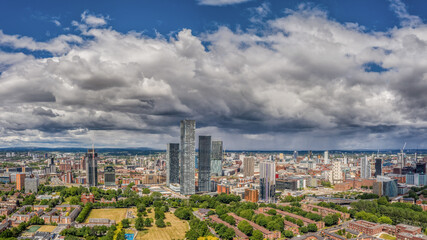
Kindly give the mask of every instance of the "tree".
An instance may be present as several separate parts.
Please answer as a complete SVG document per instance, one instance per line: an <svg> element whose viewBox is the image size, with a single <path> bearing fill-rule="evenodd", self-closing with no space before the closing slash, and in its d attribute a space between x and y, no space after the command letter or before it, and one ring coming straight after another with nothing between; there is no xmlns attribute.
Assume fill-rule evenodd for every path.
<svg viewBox="0 0 427 240"><path fill-rule="evenodd" d="M307 227L309 232L317 232L318 228L317 228L316 224L312 223L310 225L309 223Z"/></svg>
<svg viewBox="0 0 427 240"><path fill-rule="evenodd" d="M274 215L278 214L276 213L278 212L274 209L271 209L267 211L267 214Z"/></svg>
<svg viewBox="0 0 427 240"><path fill-rule="evenodd" d="M253 231L253 227L246 221L244 220L240 222L239 222L238 226L237 226L239 230L243 232L245 234L249 236L251 236Z"/></svg>
<svg viewBox="0 0 427 240"><path fill-rule="evenodd" d="M304 225L303 221L301 219L297 219L296 222L297 225L301 227Z"/></svg>
<svg viewBox="0 0 427 240"><path fill-rule="evenodd" d="M300 227L299 230L300 233L307 233L308 232L308 228L304 226L305 227Z"/></svg>
<svg viewBox="0 0 427 240"><path fill-rule="evenodd" d="M232 216L228 215L224 218L225 219L223 220L231 225L235 225L235 223L236 223L234 218Z"/></svg>
<svg viewBox="0 0 427 240"><path fill-rule="evenodd" d="M166 227L166 225L163 219L162 218L158 218L160 219L157 219L155 223L157 227L162 228Z"/></svg>
<svg viewBox="0 0 427 240"><path fill-rule="evenodd" d="M70 204L72 205L76 205L80 203L80 198L78 196L74 196L70 198Z"/></svg>
<svg viewBox="0 0 427 240"><path fill-rule="evenodd" d="M151 227L152 222L150 218L146 218L144 221L144 226L147 227Z"/></svg>
<svg viewBox="0 0 427 240"><path fill-rule="evenodd" d="M232 240L235 235L235 231L231 228L227 228L224 233L221 237L223 239L228 240Z"/></svg>
<svg viewBox="0 0 427 240"><path fill-rule="evenodd" d="M250 236L250 240L263 240L263 236L262 232L258 230L254 230L251 237Z"/></svg>
<svg viewBox="0 0 427 240"><path fill-rule="evenodd" d="M135 220L135 228L139 231L143 230L144 228L144 222L143 218L139 217Z"/></svg>
<svg viewBox="0 0 427 240"><path fill-rule="evenodd" d="M331 215L328 215L324 217L323 221L324 221L326 226L330 226L334 225L334 221Z"/></svg>
<svg viewBox="0 0 427 240"><path fill-rule="evenodd" d="M129 228L130 227L130 223L129 219L124 219L121 221L123 228Z"/></svg>
<svg viewBox="0 0 427 240"><path fill-rule="evenodd" d="M142 191L143 194L150 194L150 190L148 188L144 188Z"/></svg>
<svg viewBox="0 0 427 240"><path fill-rule="evenodd" d="M289 230L285 230L284 232L284 236L287 238L292 238L293 236L293 232Z"/></svg>
<svg viewBox="0 0 427 240"><path fill-rule="evenodd" d="M164 219L165 217L165 216L164 212L159 209L160 210L155 210L155 219Z"/></svg>
<svg viewBox="0 0 427 240"><path fill-rule="evenodd" d="M390 224L390 225L392 224L392 220L388 217L387 216L383 216L379 218L378 221L379 223Z"/></svg>
<svg viewBox="0 0 427 240"><path fill-rule="evenodd" d="M386 197L385 196L381 196L383 197L380 197L377 201L379 205L387 205L388 203L388 201Z"/></svg>
<svg viewBox="0 0 427 240"><path fill-rule="evenodd" d="M190 219L192 215L192 211L190 209L182 207L181 207L177 209L174 213L175 216L182 220L188 220Z"/></svg>
<svg viewBox="0 0 427 240"><path fill-rule="evenodd" d="M247 210L242 210L239 215L239 216L249 220L252 220L253 212L253 210L251 209L245 209Z"/></svg>
<svg viewBox="0 0 427 240"><path fill-rule="evenodd" d="M188 231L187 231L185 235L186 239L193 240L197 240L199 237L198 233L195 230L191 229Z"/></svg>

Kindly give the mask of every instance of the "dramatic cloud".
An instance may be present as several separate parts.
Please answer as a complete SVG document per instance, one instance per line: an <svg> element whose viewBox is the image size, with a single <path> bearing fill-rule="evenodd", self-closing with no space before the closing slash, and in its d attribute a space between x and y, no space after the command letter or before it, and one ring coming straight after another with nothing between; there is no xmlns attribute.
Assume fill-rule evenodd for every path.
<svg viewBox="0 0 427 240"><path fill-rule="evenodd" d="M201 5L220 6L229 5L235 4L238 4L251 1L253 0L198 0L198 2Z"/></svg>
<svg viewBox="0 0 427 240"><path fill-rule="evenodd" d="M0 33L0 44L16 49L43 50L51 52L55 56L41 59L20 53L0 53L0 142L5 145L81 146L95 140L99 146L140 146L164 148L166 143L178 141L180 119L197 119L198 134L210 134L224 140L227 149L271 149L386 148L399 147L405 140L414 147L425 147L427 124L427 59L427 25L420 23L393 28L385 32L364 32L362 27L352 23L341 24L328 18L325 12L302 6L297 11L288 11L286 16L264 22L257 31L233 31L226 27L220 27L215 31L196 36L187 28L170 38L159 36L155 39L136 32L122 33L106 27L106 18L83 12L81 21L73 24L81 31L80 35L62 35L42 44L30 38ZM268 5L256 10L261 17L268 12Z"/></svg>

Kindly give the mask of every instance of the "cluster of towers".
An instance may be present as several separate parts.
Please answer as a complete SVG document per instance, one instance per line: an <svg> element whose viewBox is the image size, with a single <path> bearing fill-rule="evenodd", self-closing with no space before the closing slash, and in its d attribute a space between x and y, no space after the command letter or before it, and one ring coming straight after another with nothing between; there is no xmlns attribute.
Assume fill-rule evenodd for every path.
<svg viewBox="0 0 427 240"><path fill-rule="evenodd" d="M196 128L196 124L195 120L182 120L180 124L181 134L180 143L169 143L167 146L167 185L180 183L180 194L187 195L195 194L196 190L195 182L196 166L196 151L195 147L196 141L196 136L195 132ZM211 190L210 183L211 185L210 179L211 175L222 175L223 141L212 141L211 136L199 136L198 157L198 192L208 192Z"/></svg>

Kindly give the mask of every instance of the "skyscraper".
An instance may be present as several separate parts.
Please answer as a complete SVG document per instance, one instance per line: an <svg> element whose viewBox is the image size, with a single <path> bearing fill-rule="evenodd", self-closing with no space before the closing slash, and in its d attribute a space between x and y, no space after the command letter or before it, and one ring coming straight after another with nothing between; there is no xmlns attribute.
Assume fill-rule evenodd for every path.
<svg viewBox="0 0 427 240"><path fill-rule="evenodd" d="M24 173L20 173L16 174L16 189L20 191L21 190L23 190L25 186L25 182L26 174Z"/></svg>
<svg viewBox="0 0 427 240"><path fill-rule="evenodd" d="M106 166L104 169L104 185L107 186L114 186L116 185L115 170L113 166Z"/></svg>
<svg viewBox="0 0 427 240"><path fill-rule="evenodd" d="M167 150L166 171L167 175L166 177L166 181L168 186L172 183L179 183L179 143L170 143L168 144L167 145Z"/></svg>
<svg viewBox="0 0 427 240"><path fill-rule="evenodd" d="M260 171L260 200L271 203L275 202L275 183L276 185L275 178L275 162L267 161L263 162L261 162L259 167Z"/></svg>
<svg viewBox="0 0 427 240"><path fill-rule="evenodd" d="M37 193L38 191L39 182L39 178L38 177L34 177L32 178L25 178L25 192L28 193Z"/></svg>
<svg viewBox="0 0 427 240"><path fill-rule="evenodd" d="M380 158L376 158L375 161L375 177L383 175L382 174L382 170L383 160Z"/></svg>
<svg viewBox="0 0 427 240"><path fill-rule="evenodd" d="M209 192L210 190L210 182L211 160L211 136L199 136L199 152L198 161L199 159L198 168L198 190L201 192Z"/></svg>
<svg viewBox="0 0 427 240"><path fill-rule="evenodd" d="M418 162L420 163L416 163L416 168L415 172L421 174L426 174L426 164L425 162L421 163L423 162Z"/></svg>
<svg viewBox="0 0 427 240"><path fill-rule="evenodd" d="M87 154L86 152L86 180L88 187L97 186L98 181L98 177L97 158L98 157L97 153L95 153L94 149L90 149L89 149Z"/></svg>
<svg viewBox="0 0 427 240"><path fill-rule="evenodd" d="M186 195L195 194L195 129L196 125L195 120L182 120L180 124L181 132L181 148L180 153L181 159L181 167L180 190L180 194Z"/></svg>
<svg viewBox="0 0 427 240"><path fill-rule="evenodd" d="M243 171L244 177L250 177L254 176L254 167L255 161L254 157L245 157L243 163Z"/></svg>
<svg viewBox="0 0 427 240"><path fill-rule="evenodd" d="M50 170L50 173L56 173L56 167L54 162L54 158L50 158L49 160L48 158L48 166Z"/></svg>
<svg viewBox="0 0 427 240"><path fill-rule="evenodd" d="M326 151L324 153L324 164L330 164L329 159L329 153L330 152Z"/></svg>
<svg viewBox="0 0 427 240"><path fill-rule="evenodd" d="M333 184L342 183L343 181L343 174L341 166L341 161L336 160L332 162L332 173L331 175L332 179L330 179L330 182Z"/></svg>
<svg viewBox="0 0 427 240"><path fill-rule="evenodd" d="M211 168L211 174L214 175L218 176L222 176L222 170L223 150L223 142L221 141L212 141L212 149Z"/></svg>
<svg viewBox="0 0 427 240"><path fill-rule="evenodd" d="M364 179L369 179L371 176L371 166L370 162L367 157L366 155L365 157L361 159L361 178Z"/></svg>

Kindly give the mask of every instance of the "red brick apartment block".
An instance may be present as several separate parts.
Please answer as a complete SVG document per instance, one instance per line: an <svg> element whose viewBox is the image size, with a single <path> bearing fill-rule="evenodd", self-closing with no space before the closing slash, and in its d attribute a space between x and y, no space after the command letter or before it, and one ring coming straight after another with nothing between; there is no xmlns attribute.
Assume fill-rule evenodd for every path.
<svg viewBox="0 0 427 240"><path fill-rule="evenodd" d="M284 220L284 228L285 230L289 230L293 232L294 235L298 235L299 233L299 227L298 225L293 223L286 220ZM259 210L254 210L255 214L262 214L266 216L270 216L272 215L263 212Z"/></svg>
<svg viewBox="0 0 427 240"><path fill-rule="evenodd" d="M233 229L235 232L237 237L236 237L233 239L240 240L247 240L250 238L242 232L235 226L233 226L226 222L222 220L215 215L212 215L208 217L214 222L217 223L221 223L228 227Z"/></svg>
<svg viewBox="0 0 427 240"><path fill-rule="evenodd" d="M315 205L309 204L304 204L303 206L302 204L302 209L306 211L311 211L314 213L320 214L323 217L332 214L336 214L336 213L340 214L342 219L346 219L350 218L350 214L349 213L345 213L332 209ZM314 208L318 209L316 210L318 211L313 211Z"/></svg>
<svg viewBox="0 0 427 240"><path fill-rule="evenodd" d="M230 194L230 188L229 186L221 185L217 185L217 191L219 194L223 193Z"/></svg>
<svg viewBox="0 0 427 240"><path fill-rule="evenodd" d="M307 226L309 224L316 224L317 228L320 229L325 227L325 223L322 221L316 222L312 220L295 214L279 210L280 209L275 209L277 213L283 216L288 216L293 218L302 220L304 224L304 226ZM266 212L273 208L267 207L263 208L259 208L260 211Z"/></svg>
<svg viewBox="0 0 427 240"><path fill-rule="evenodd" d="M267 229L253 222L236 215L237 214L231 213L226 213L229 215L233 217L236 221L236 225L241 221L246 221L256 230L258 230L262 232L264 238L271 239L273 239L280 238L280 234L281 235L279 231L270 231Z"/></svg>

